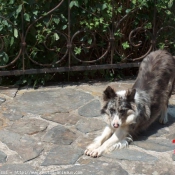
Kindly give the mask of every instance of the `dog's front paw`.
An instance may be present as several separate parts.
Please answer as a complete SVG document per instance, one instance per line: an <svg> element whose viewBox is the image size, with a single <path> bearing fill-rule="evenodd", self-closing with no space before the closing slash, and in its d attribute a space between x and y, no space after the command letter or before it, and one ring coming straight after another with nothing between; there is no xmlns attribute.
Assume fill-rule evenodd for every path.
<svg viewBox="0 0 175 175"><path fill-rule="evenodd" d="M90 156L94 158L100 157L102 154L102 149L98 148L96 149L95 149L91 152Z"/></svg>
<svg viewBox="0 0 175 175"><path fill-rule="evenodd" d="M93 151L94 150L100 146L101 145L97 143L94 143L90 144L84 152L84 154L90 156Z"/></svg>

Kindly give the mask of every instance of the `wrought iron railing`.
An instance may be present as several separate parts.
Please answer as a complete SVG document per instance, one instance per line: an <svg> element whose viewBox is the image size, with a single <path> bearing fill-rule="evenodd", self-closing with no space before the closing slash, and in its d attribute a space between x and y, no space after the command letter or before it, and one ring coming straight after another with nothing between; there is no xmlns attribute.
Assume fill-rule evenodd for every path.
<svg viewBox="0 0 175 175"><path fill-rule="evenodd" d="M117 40L115 33L128 22L127 20L132 14L142 13L142 9L136 8L123 16L118 21L115 12L115 6L113 6L113 15L108 29L103 36L96 30L92 30L85 28L79 30L72 33L72 26L71 15L74 9L70 7L70 0L61 0L55 7L48 12L35 19L31 23L27 24L24 21L24 10L21 11L21 28L19 24L15 24L4 16L0 16L1 22L4 20L12 27L19 47L15 55L8 55L9 60L5 65L4 63L0 65L0 76L30 74L47 73L56 72L79 71L102 69L124 68L131 67L138 67L141 60L152 51L156 49L156 43L160 35L163 30L171 31L175 29L175 27L170 25L164 26L158 29L157 26L157 21L160 21L157 16L156 6L152 12L153 17L151 22L152 26L151 28L145 28L144 25L146 21L141 22L138 27L131 30L129 35L127 41L130 46L128 53L130 54L124 54L118 51ZM28 48L29 34L33 28L40 21L47 17L52 18L52 15L60 9L65 1L67 2L67 30L63 31L58 29L47 34L46 39L42 44L45 48L45 52L49 53L55 53L54 60L51 60L51 63L45 63L34 58L34 54L32 54L31 48ZM0 53L2 53L5 48L5 34L0 32ZM58 42L54 47L50 42L50 37L53 37L56 33L56 37L62 38L60 43ZM84 41L81 41L83 35L89 35L92 39L90 43ZM76 53L75 48L80 48L84 51L78 54ZM139 34L143 41L136 41ZM121 58L120 61L117 62L116 55ZM92 13L92 15L100 16L96 14ZM21 64L18 64L19 60Z"/></svg>

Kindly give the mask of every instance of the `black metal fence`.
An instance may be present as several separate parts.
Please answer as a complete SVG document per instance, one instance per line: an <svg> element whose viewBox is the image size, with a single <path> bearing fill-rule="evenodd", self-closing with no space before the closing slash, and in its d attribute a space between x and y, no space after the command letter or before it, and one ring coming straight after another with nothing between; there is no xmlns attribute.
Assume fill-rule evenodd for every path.
<svg viewBox="0 0 175 175"><path fill-rule="evenodd" d="M132 24L133 19L135 21L134 14L136 17L138 13L142 13L142 9L136 8L123 15L118 19L115 12L116 8L114 5L112 11L113 15L110 21L111 24L107 27L107 31L102 34L97 30L92 30L85 28L83 28L77 31L72 30L72 21L71 16L75 9L70 7L71 0L61 0L55 7L48 12L43 14L39 17L31 22L26 23L24 20L24 9L21 10L21 20L20 24L14 24L11 20L4 16L0 16L0 23L5 21L12 26L14 32L13 35L16 35L18 50L16 50L16 54L8 55L8 49L6 47L5 36L9 35L8 30L6 34L0 32L0 53L5 53L3 52L6 48L9 61L5 64L4 63L0 65L0 76L1 76L44 73L91 70L102 69L124 68L131 67L138 67L141 60L153 50L157 49L156 45L162 31L169 32L174 32L175 27L168 24L165 26L160 27L162 19L159 19L156 7L156 1L154 1L155 7L149 12L152 17L152 21L141 21L136 28L131 28L128 36L125 36L124 42L130 46L119 50L117 45L121 45L118 40L117 36L115 36L116 31L123 29L127 23ZM30 41L30 34L33 29L38 23L40 21L47 17L51 20L53 13L58 13L62 6L63 2L68 4L66 10L67 15L66 30L59 30L59 28L47 34L46 39L41 46L45 47L46 57L48 57L53 53L55 54L54 59L47 63L37 60L31 50L28 46L28 42ZM54 45L50 43L50 37L56 36L59 40ZM86 36L91 38L91 42L84 41L81 37ZM151 28L145 28L145 23L149 22L151 23ZM94 12L84 12L91 13L98 18L100 18L99 14L95 14ZM75 51L81 48L79 54ZM78 7L82 9L85 7ZM114 1L110 2L114 4ZM39 43L35 43L36 46ZM19 61L22 64L18 64ZM132 19L129 17L132 16Z"/></svg>

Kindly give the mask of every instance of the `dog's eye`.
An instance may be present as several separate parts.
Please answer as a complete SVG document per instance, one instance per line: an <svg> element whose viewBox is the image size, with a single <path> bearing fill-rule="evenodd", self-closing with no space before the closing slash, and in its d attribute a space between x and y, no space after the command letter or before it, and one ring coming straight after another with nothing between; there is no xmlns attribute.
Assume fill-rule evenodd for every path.
<svg viewBox="0 0 175 175"><path fill-rule="evenodd" d="M115 113L115 109L110 109L110 113L112 114Z"/></svg>
<svg viewBox="0 0 175 175"><path fill-rule="evenodd" d="M123 114L127 111L123 109L119 110L120 115L121 114Z"/></svg>

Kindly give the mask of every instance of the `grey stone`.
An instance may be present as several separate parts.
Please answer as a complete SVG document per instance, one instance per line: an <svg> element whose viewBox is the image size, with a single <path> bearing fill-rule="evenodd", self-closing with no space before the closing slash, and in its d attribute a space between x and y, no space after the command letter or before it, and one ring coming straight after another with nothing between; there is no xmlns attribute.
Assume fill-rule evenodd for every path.
<svg viewBox="0 0 175 175"><path fill-rule="evenodd" d="M158 160L157 158L149 154L135 150L131 150L127 148L128 149L122 149L116 150L112 152L109 154L104 154L105 157L114 158L114 159L127 160L134 161L149 162L154 162Z"/></svg>
<svg viewBox="0 0 175 175"><path fill-rule="evenodd" d="M68 112L70 111L78 108L94 98L93 96L87 93L73 89L61 89L56 90L40 91L28 92L24 93L21 97L15 98L15 101L11 104L9 105L9 109L10 108L22 111L22 112L38 114L46 114L64 112Z"/></svg>
<svg viewBox="0 0 175 175"><path fill-rule="evenodd" d="M78 109L78 110L79 115L86 117L96 117L101 115L100 111L101 109L101 105L99 101L100 100L94 100L90 102L84 106Z"/></svg>
<svg viewBox="0 0 175 175"><path fill-rule="evenodd" d="M70 145L60 145L56 147L50 150L50 151L46 157L46 158L42 164L42 166L55 165L67 165L74 164L78 159L82 154L83 156L83 150L79 148L74 148Z"/></svg>
<svg viewBox="0 0 175 175"><path fill-rule="evenodd" d="M2 166L1 165L0 172L1 173L5 172L4 173L4 175L15 175L24 174L31 175L36 174L34 175L39 175L39 172L38 174L31 165L25 164L7 164Z"/></svg>
<svg viewBox="0 0 175 175"><path fill-rule="evenodd" d="M173 139L171 140L175 139L175 133L172 133L166 136L167 139Z"/></svg>
<svg viewBox="0 0 175 175"><path fill-rule="evenodd" d="M7 113L3 113L3 117L7 118L8 120L13 121L17 120L23 117L24 115L18 111L18 113L16 110L15 112Z"/></svg>
<svg viewBox="0 0 175 175"><path fill-rule="evenodd" d="M49 130L46 134L42 140L43 141L56 144L60 144L69 145L77 138L76 134L63 126L59 125L60 126L56 126Z"/></svg>
<svg viewBox="0 0 175 175"><path fill-rule="evenodd" d="M0 138L1 142L5 143L10 149L15 151L21 156L23 161L25 162L27 161L35 158L38 157L43 150L43 147L33 139L28 136L20 136L19 134L4 130L1 130L0 133Z"/></svg>
<svg viewBox="0 0 175 175"><path fill-rule="evenodd" d="M175 106L173 105L169 105L168 110L168 114L173 118L175 118Z"/></svg>
<svg viewBox="0 0 175 175"><path fill-rule="evenodd" d="M1 112L0 115L0 129L4 128L4 127L8 126L9 123L8 119L5 118Z"/></svg>
<svg viewBox="0 0 175 175"><path fill-rule="evenodd" d="M19 144L15 144L11 146L9 146L9 148L17 152L22 158L23 162L26 162L35 158L39 156L42 151L44 150L42 146L38 145L35 143L28 145L28 143L21 143Z"/></svg>
<svg viewBox="0 0 175 175"><path fill-rule="evenodd" d="M41 117L47 120L48 120L58 123L65 125L74 125L78 122L77 121L81 119L82 118L74 114L66 113L56 113L54 114L46 115L42 115Z"/></svg>
<svg viewBox="0 0 175 175"><path fill-rule="evenodd" d="M5 163L6 161L7 156L4 152L0 151L0 163Z"/></svg>
<svg viewBox="0 0 175 175"><path fill-rule="evenodd" d="M160 175L171 175L171 173L167 172L163 172L165 173L161 173Z"/></svg>
<svg viewBox="0 0 175 175"><path fill-rule="evenodd" d="M134 141L133 144L147 150L150 150L160 152L164 152L169 151L173 149L173 146L170 140L164 139L154 139L154 140L138 141Z"/></svg>
<svg viewBox="0 0 175 175"><path fill-rule="evenodd" d="M158 144L163 145L168 147L173 148L172 140L168 139L163 139L159 138L161 139L152 139L148 141L154 142Z"/></svg>
<svg viewBox="0 0 175 175"><path fill-rule="evenodd" d="M127 162L127 163L130 167L134 167L135 171L132 173L130 174L145 175L174 175L173 171L174 170L170 168L172 167L171 163L162 164L158 162L154 163L155 164L151 164L148 162L149 163L138 162L132 165L130 165L130 162Z"/></svg>
<svg viewBox="0 0 175 175"><path fill-rule="evenodd" d="M0 96L0 105L6 101L6 99L5 98L1 98Z"/></svg>
<svg viewBox="0 0 175 175"><path fill-rule="evenodd" d="M17 133L21 134L25 134L32 135L45 130L48 126L50 124L42 120L36 119L21 119L17 121L13 124L12 125L10 129L11 130Z"/></svg>
<svg viewBox="0 0 175 175"><path fill-rule="evenodd" d="M19 134L11 132L12 131L4 130L0 130L0 138L1 142L6 143L4 144L10 145L15 144L19 142L21 137Z"/></svg>
<svg viewBox="0 0 175 175"><path fill-rule="evenodd" d="M105 122L104 122L100 120L91 118L92 119L88 118L84 118L80 120L79 120L76 125L76 128L80 131L84 133L87 133L103 129L106 125Z"/></svg>
<svg viewBox="0 0 175 175"><path fill-rule="evenodd" d="M108 163L103 161L97 160L93 159L95 160L93 160L89 163L84 165L77 165L70 168L64 169L63 172L74 172L72 173L78 172L82 174L83 175L128 175L128 172L121 167L118 163L114 162L114 163L112 162Z"/></svg>
<svg viewBox="0 0 175 175"><path fill-rule="evenodd" d="M172 156L173 161L175 161L175 152Z"/></svg>
<svg viewBox="0 0 175 175"><path fill-rule="evenodd" d="M4 95L6 95L12 98L15 97L18 90L18 87L16 86L11 86L7 87L0 87L0 93Z"/></svg>

